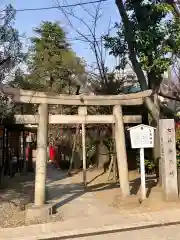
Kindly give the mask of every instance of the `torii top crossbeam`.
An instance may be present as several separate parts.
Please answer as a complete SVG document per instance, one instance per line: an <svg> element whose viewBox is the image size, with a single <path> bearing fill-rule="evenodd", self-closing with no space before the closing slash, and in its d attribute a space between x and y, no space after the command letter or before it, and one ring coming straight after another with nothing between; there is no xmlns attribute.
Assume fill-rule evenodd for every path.
<svg viewBox="0 0 180 240"><path fill-rule="evenodd" d="M65 105L90 106L95 105L93 106L99 105L103 106L110 105L141 105L143 102L143 98L151 96L153 90L149 90L141 92L128 94L114 95L73 95L57 94L45 92L33 91L26 90L15 88L10 87L9 85L1 84L0 85L0 89L2 93L8 96L11 96L13 101L17 103L27 103L38 104L42 103L53 104Z"/></svg>

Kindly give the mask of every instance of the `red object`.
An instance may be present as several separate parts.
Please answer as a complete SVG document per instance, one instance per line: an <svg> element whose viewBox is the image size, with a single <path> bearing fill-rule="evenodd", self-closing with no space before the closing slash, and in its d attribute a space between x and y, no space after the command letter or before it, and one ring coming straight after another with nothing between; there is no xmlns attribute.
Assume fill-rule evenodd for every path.
<svg viewBox="0 0 180 240"><path fill-rule="evenodd" d="M25 151L26 157L27 162L28 160L28 159L30 151L30 147L28 146L27 146Z"/></svg>
<svg viewBox="0 0 180 240"><path fill-rule="evenodd" d="M51 161L55 164L56 168L58 168L59 170L60 166L59 163L56 158L56 148L54 146L50 145L49 150L49 156Z"/></svg>
<svg viewBox="0 0 180 240"><path fill-rule="evenodd" d="M180 122L176 122L175 125L176 129L179 128L180 128Z"/></svg>
<svg viewBox="0 0 180 240"><path fill-rule="evenodd" d="M50 160L54 162L55 158L55 148L51 145L50 144L49 154Z"/></svg>

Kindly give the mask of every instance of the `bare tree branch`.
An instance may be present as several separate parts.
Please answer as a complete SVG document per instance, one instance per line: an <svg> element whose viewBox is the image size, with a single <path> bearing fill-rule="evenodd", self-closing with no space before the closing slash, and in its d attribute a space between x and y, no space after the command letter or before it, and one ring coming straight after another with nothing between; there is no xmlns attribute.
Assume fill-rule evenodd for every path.
<svg viewBox="0 0 180 240"><path fill-rule="evenodd" d="M91 25L84 20L83 18L78 16L72 8L70 11L61 8L58 0L55 0L57 5L64 15L68 21L69 25L78 33L83 40L84 37L84 42L90 43L89 44L89 45L95 56L96 62L101 80L102 84L107 84L108 78L107 80L106 66L105 68L106 53L106 49L104 49L103 43L103 39L101 36L100 41L97 37L97 30L98 22L102 16L101 9L101 3L94 5L94 12L93 12L82 5L82 8L87 14L90 18L92 23ZM90 33L90 37L89 37L81 31L74 26L73 21L69 18L71 17L77 20L86 27L89 33ZM109 23L108 34L110 31L110 21ZM65 4L66 3L68 2L65 0Z"/></svg>

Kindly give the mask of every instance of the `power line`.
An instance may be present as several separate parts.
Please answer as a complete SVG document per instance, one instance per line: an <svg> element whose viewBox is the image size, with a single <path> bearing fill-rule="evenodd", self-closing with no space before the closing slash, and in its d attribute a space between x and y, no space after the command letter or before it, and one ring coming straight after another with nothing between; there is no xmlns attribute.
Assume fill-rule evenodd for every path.
<svg viewBox="0 0 180 240"><path fill-rule="evenodd" d="M106 2L109 0L93 0L95 1L90 1L79 3L71 4L67 5L53 6L49 7L33 8L16 9L14 10L17 12L33 11L51 10L53 9L66 8L75 7L79 6L92 4L97 3ZM6 9L8 10L1 10L0 12L4 12L13 11L10 9Z"/></svg>

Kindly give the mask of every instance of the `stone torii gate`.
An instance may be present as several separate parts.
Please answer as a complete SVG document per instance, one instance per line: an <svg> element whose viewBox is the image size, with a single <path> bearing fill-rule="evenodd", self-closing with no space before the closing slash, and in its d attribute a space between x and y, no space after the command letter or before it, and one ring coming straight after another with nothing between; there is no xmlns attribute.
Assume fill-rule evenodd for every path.
<svg viewBox="0 0 180 240"><path fill-rule="evenodd" d="M42 208L45 203L46 173L47 153L48 123L73 124L82 124L83 161L84 170L86 162L85 155L85 124L92 123L115 123L115 138L117 157L121 193L124 198L130 194L129 185L128 170L124 131L124 122L138 123L140 120L140 116L123 116L122 110L122 106L135 105L139 105L143 104L144 98L151 96L152 92L151 90L137 93L117 95L75 95L61 95L43 92L24 90L10 87L7 85L0 84L1 92L6 95L10 96L15 103L24 103L39 104L39 114L34 116L21 116L19 115L15 116L17 123L27 123L38 124L37 144L38 148L37 154L35 186L35 195L34 206ZM48 104L65 105L72 105L79 106L78 115L48 115ZM87 106L113 106L113 111L112 115L87 115Z"/></svg>

